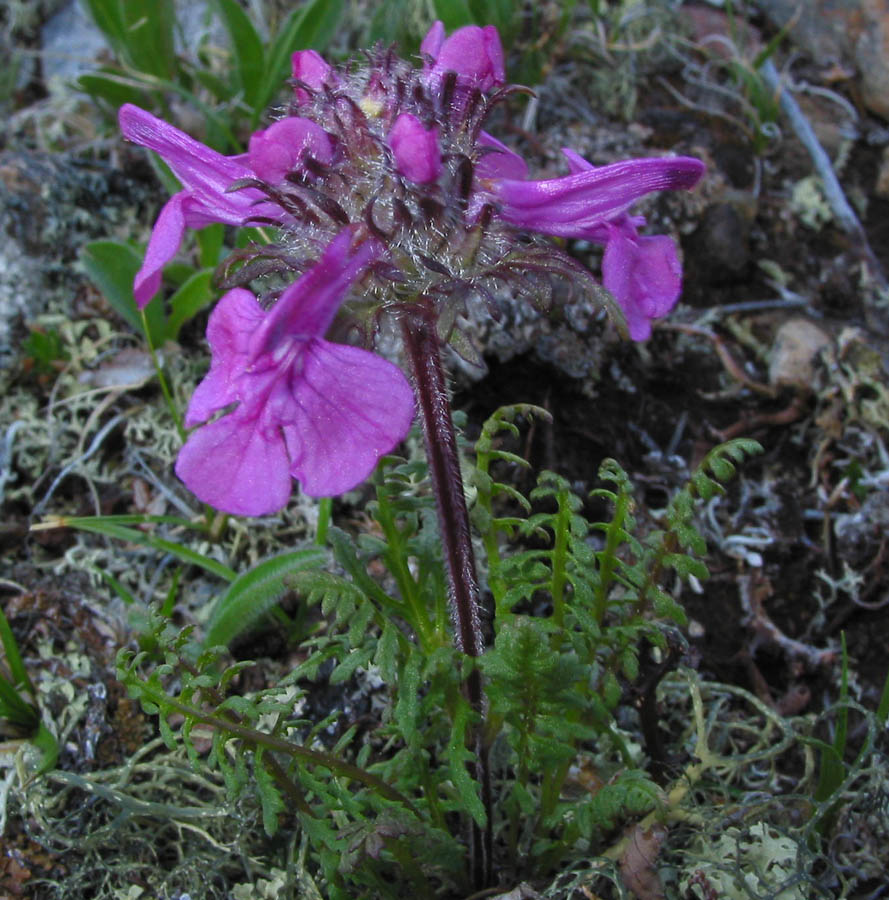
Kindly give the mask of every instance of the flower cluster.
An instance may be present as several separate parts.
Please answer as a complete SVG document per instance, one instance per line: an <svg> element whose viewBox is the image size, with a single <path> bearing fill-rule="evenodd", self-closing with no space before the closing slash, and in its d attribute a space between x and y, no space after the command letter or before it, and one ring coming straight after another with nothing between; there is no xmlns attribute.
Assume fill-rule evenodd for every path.
<svg viewBox="0 0 889 900"><path fill-rule="evenodd" d="M502 46L495 28L468 26L447 37L439 21L421 43L422 69L381 48L343 70L334 68L312 50L293 54L293 91L287 115L251 137L247 154L224 157L141 109L126 104L119 114L124 136L159 153L183 185L161 210L133 289L141 307L160 289L162 268L178 251L185 229L214 224L272 226L277 241L234 253L223 270L222 283L228 290L211 316L208 331L213 363L187 410L186 425L200 425L181 450L176 472L200 499L229 512L258 516L281 508L289 497L291 476L312 496L344 492L366 478L379 458L403 438L414 415L412 392L399 368L366 350L323 339L343 302L355 295L375 309L424 299L444 309L473 292L491 298L490 284L521 281L533 273L591 283L591 275L567 255L527 232L586 239L604 244L603 284L617 301L632 339L647 339L652 319L668 313L679 296L681 268L671 239L638 234L644 220L627 212L632 203L650 191L693 187L704 170L699 160L680 157L643 159L596 167L567 149L568 176L531 181L525 161L482 128L492 108L517 88L506 87ZM246 286L270 275L290 285L258 299Z"/></svg>

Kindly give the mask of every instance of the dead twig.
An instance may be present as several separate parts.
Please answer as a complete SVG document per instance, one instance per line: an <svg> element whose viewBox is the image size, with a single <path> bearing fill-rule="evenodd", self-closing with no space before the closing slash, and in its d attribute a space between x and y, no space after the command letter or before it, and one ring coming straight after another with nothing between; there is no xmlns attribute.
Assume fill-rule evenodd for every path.
<svg viewBox="0 0 889 900"><path fill-rule="evenodd" d="M819 142L811 125L791 94L782 84L773 62L769 59L762 64L759 71L770 90L774 92L784 113L795 133L808 152L823 186L825 197L840 228L860 243L861 254L871 276L878 287L885 289L888 285L886 276L869 243L865 230L845 196L828 155Z"/></svg>
<svg viewBox="0 0 889 900"><path fill-rule="evenodd" d="M776 645L793 657L802 657L812 668L833 664L836 659L836 651L827 649L818 649L784 634L770 618L764 607L764 600L772 594L771 583L759 573L754 575L742 575L737 578L741 607L746 616L742 622L754 632L754 645L750 652L755 651L755 645L762 642Z"/></svg>

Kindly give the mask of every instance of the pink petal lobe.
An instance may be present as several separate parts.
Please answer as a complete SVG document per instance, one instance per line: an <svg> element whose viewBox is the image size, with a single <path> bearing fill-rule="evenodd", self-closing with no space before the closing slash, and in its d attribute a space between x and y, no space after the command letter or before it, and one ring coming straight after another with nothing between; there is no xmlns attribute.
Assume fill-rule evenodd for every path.
<svg viewBox="0 0 889 900"><path fill-rule="evenodd" d="M274 513L286 505L292 490L288 457L281 433L260 427L259 417L239 409L195 431L180 450L175 467L177 475L199 499L218 509L238 515L257 516Z"/></svg>
<svg viewBox="0 0 889 900"><path fill-rule="evenodd" d="M241 399L238 389L238 379L244 374L247 364L247 349L251 335L260 325L265 313L253 294L245 289L235 289L228 292L221 298L210 317L207 329L207 336L212 352L212 361L210 369L191 397L185 418L185 426L191 427L207 420L217 411Z"/></svg>
<svg viewBox="0 0 889 900"><path fill-rule="evenodd" d="M526 179L528 172L528 167L524 159L501 142L483 130L479 136L478 145L489 151L480 156L475 166L475 178L494 178L520 180Z"/></svg>
<svg viewBox="0 0 889 900"><path fill-rule="evenodd" d="M450 37L443 39L444 26L438 21L421 43L421 51L432 57L434 62L427 74L432 85L439 83L447 72L455 72L458 77L458 83L465 87L473 86L485 91L505 83L504 55L498 32L494 26L468 25L457 29Z"/></svg>
<svg viewBox="0 0 889 900"><path fill-rule="evenodd" d="M423 39L420 45L420 54L431 57L434 61L438 56L445 39L446 32L444 24L441 20L437 20L429 30Z"/></svg>
<svg viewBox="0 0 889 900"><path fill-rule="evenodd" d="M301 50L293 53L291 59L293 78L304 83L313 90L318 91L327 83L336 82L335 71L315 50ZM298 103L305 103L311 98L305 88L297 87L295 92Z"/></svg>
<svg viewBox="0 0 889 900"><path fill-rule="evenodd" d="M301 167L303 159L308 155L327 165L331 160L333 151L329 136L321 127L311 120L299 117L289 117L278 121L263 131L254 133L250 138L248 155L251 168L259 178L273 184L280 184L289 173Z"/></svg>
<svg viewBox="0 0 889 900"><path fill-rule="evenodd" d="M666 315L677 302L681 288L681 268L673 241L667 236L641 237L621 228L611 228L602 263L603 284L614 296L625 314L631 339L646 340L651 334L651 320Z"/></svg>
<svg viewBox="0 0 889 900"><path fill-rule="evenodd" d="M142 264L134 279L134 295L138 307L143 308L160 289L162 268L175 257L181 244L186 224L182 203L188 198L185 192L179 192L169 199L163 207L153 228Z"/></svg>
<svg viewBox="0 0 889 900"><path fill-rule="evenodd" d="M171 168L186 190L206 193L212 196L223 195L234 181L251 176L252 172L238 159L225 156L202 144L168 123L131 104L125 104L119 111L119 121L122 132L130 140L157 152Z"/></svg>
<svg viewBox="0 0 889 900"><path fill-rule="evenodd" d="M405 437L414 415L414 399L411 387L397 366L365 350L315 339L309 342L303 355L301 380L292 387L296 402L295 417L284 430L292 461L291 474L299 480L305 493L312 496L331 496L351 489L368 477L381 457L390 451Z"/></svg>
<svg viewBox="0 0 889 900"><path fill-rule="evenodd" d="M251 338L250 345L251 360L256 363L263 355L271 354L285 336L299 335L310 337L322 336L328 329L351 284L369 263L384 252L382 245L373 239L353 246L354 232L350 226L342 230L328 245L317 262L284 292Z"/></svg>
<svg viewBox="0 0 889 900"><path fill-rule="evenodd" d="M408 113L403 113L397 118L388 135L388 142L393 154L398 171L408 179L417 183L428 183L436 180L441 172L442 167L437 128L426 129L417 117Z"/></svg>

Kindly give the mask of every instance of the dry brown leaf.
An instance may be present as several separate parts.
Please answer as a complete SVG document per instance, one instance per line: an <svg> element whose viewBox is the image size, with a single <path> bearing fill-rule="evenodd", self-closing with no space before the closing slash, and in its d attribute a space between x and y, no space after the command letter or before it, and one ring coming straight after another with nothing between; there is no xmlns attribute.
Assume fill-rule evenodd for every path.
<svg viewBox="0 0 889 900"><path fill-rule="evenodd" d="M622 879L626 888L635 894L638 900L664 900L665 895L656 866L657 857L661 846L666 836L666 830L663 826L655 825L645 831L638 824L634 829L627 846L620 860L620 870Z"/></svg>

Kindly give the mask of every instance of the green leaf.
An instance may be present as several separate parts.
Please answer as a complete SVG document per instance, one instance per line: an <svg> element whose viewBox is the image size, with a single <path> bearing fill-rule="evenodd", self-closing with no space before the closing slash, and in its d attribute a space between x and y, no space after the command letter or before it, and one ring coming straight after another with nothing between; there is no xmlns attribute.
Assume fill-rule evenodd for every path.
<svg viewBox="0 0 889 900"><path fill-rule="evenodd" d="M224 238L225 228L221 223L216 223L197 230L196 237L200 250L200 263L203 268L214 270L219 263Z"/></svg>
<svg viewBox="0 0 889 900"><path fill-rule="evenodd" d="M417 736L417 724L419 716L420 700L420 679L421 655L418 649L413 649L398 678L397 701L394 712L394 718L406 742L410 744Z"/></svg>
<svg viewBox="0 0 889 900"><path fill-rule="evenodd" d="M255 756L255 767L254 767L256 782L261 801L264 830L269 837L273 837L278 829L279 815L286 811L286 806L274 779L265 767L262 761L262 750L257 750Z"/></svg>
<svg viewBox="0 0 889 900"><path fill-rule="evenodd" d="M83 0L89 14L97 26L102 32L110 44L120 55L125 47L126 31L119 0Z"/></svg>
<svg viewBox="0 0 889 900"><path fill-rule="evenodd" d="M17 689L0 674L0 717L4 718L18 727L31 731L37 727L39 720L39 714L36 707L22 699Z"/></svg>
<svg viewBox="0 0 889 900"><path fill-rule="evenodd" d="M379 668L383 680L389 684L394 684L397 673L398 634L396 628L388 619L383 627L374 658L374 662Z"/></svg>
<svg viewBox="0 0 889 900"><path fill-rule="evenodd" d="M466 746L466 731L473 713L467 702L461 698L456 713L447 750L447 754L452 781L457 792L464 810L468 812L480 827L484 827L487 820L485 809L479 795L478 785L471 777L466 766L467 762L474 760L475 756Z"/></svg>
<svg viewBox="0 0 889 900"><path fill-rule="evenodd" d="M12 686L25 688L35 697L36 692L29 677L16 641L8 622L2 609L0 609L0 642L3 648L6 664L12 678Z"/></svg>
<svg viewBox="0 0 889 900"><path fill-rule="evenodd" d="M288 74L291 54L297 49L312 49L324 51L340 26L343 9L343 0L311 0L291 13L278 35L271 41L266 53L266 67L262 84L257 92L253 120L255 124L263 110L270 104Z"/></svg>
<svg viewBox="0 0 889 900"><path fill-rule="evenodd" d="M124 31L122 42L127 61L138 71L145 72L161 78L175 78L177 63L175 49L174 30L177 21L174 0L122 0L120 7Z"/></svg>
<svg viewBox="0 0 889 900"><path fill-rule="evenodd" d="M886 722L889 717L889 672L887 672L879 704L876 712L877 722L880 728L885 727Z"/></svg>
<svg viewBox="0 0 889 900"><path fill-rule="evenodd" d="M331 673L329 679L329 684L338 684L347 681L359 667L364 667L371 661L374 651L374 647L364 647L366 648L352 650L339 664Z"/></svg>
<svg viewBox="0 0 889 900"><path fill-rule="evenodd" d="M233 581L236 577L234 570L215 560L172 541L119 524L119 519L131 519L137 521L172 521L178 524L185 524L193 528L195 524L173 517L64 517L51 518L34 526L30 530L44 530L48 528L69 527L88 532L100 534L122 541L144 545L173 555L185 562L196 565L228 581Z"/></svg>
<svg viewBox="0 0 889 900"><path fill-rule="evenodd" d="M30 742L42 752L41 760L34 774L35 778L54 768L58 760L60 750L58 742L54 735L49 731L45 725L41 722L35 735L30 738Z"/></svg>
<svg viewBox="0 0 889 900"><path fill-rule="evenodd" d="M466 0L435 0L434 5L436 17L442 21L449 32L464 25L473 24L475 20Z"/></svg>
<svg viewBox="0 0 889 900"><path fill-rule="evenodd" d="M136 601L132 594L127 590L115 576L95 565L92 570L100 576L125 605L130 606L134 605Z"/></svg>
<svg viewBox="0 0 889 900"><path fill-rule="evenodd" d="M106 68L95 72L87 73L80 76L76 81L76 86L94 98L105 100L117 109L126 103L131 103L142 106L150 105L147 91L135 86L133 79L124 78Z"/></svg>
<svg viewBox="0 0 889 900"><path fill-rule="evenodd" d="M87 275L96 285L109 303L137 333L144 333L140 313L133 294L133 281L142 264L142 258L130 245L110 240L88 242L81 250L80 261ZM161 298L155 297L148 305L145 310L149 323L150 336L155 347L163 342L163 312Z"/></svg>
<svg viewBox="0 0 889 900"><path fill-rule="evenodd" d="M239 634L249 628L272 608L289 588L286 580L289 575L308 568L318 568L326 562L327 555L321 548L313 547L276 556L264 561L235 579L226 592L217 602L211 614L203 647L227 645Z"/></svg>
<svg viewBox="0 0 889 900"><path fill-rule="evenodd" d="M235 54L235 65L234 72L237 78L238 86L242 91L244 100L251 109L255 107L257 97L262 85L265 64L263 43L252 22L242 8L233 0L215 0L215 6L230 37Z"/></svg>
<svg viewBox="0 0 889 900"><path fill-rule="evenodd" d="M212 302L216 294L212 287L213 269L204 269L191 275L179 289L171 296L170 301L171 312L165 326L165 338L171 340L176 340L183 324L195 316L199 311Z"/></svg>

